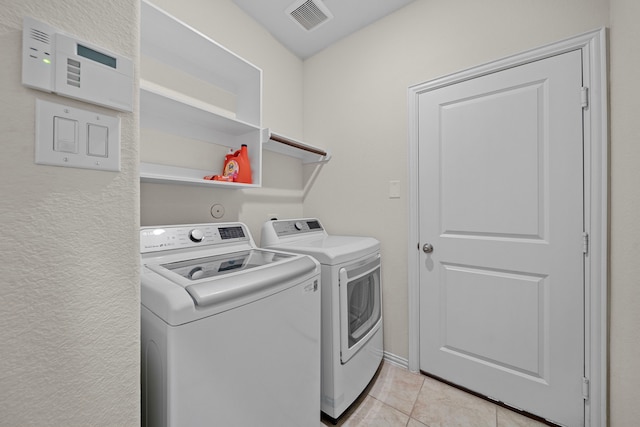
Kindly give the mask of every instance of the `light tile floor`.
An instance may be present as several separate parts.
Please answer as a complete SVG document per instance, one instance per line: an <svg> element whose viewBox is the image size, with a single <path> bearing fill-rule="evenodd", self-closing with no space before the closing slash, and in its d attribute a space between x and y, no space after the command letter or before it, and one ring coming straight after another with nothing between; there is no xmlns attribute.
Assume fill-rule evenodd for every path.
<svg viewBox="0 0 640 427"><path fill-rule="evenodd" d="M423 375L412 373L405 369L389 363L384 362L377 379L359 403L350 408L346 416L339 420L338 426L345 427L521 427L545 427L543 423L536 421ZM323 420L323 425L332 426L330 422Z"/></svg>

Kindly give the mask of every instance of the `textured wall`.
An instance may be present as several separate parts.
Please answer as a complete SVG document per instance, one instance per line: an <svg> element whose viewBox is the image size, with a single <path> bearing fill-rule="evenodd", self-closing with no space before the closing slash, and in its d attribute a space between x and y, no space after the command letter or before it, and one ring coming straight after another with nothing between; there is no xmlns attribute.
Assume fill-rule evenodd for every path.
<svg viewBox="0 0 640 427"><path fill-rule="evenodd" d="M137 61L138 0L63 0L43 2L38 0L1 0L0 5L0 49L3 59L0 76L0 144L3 148L0 163L3 178L0 182L0 260L0 426L130 426L139 425L139 299L137 230L138 226L138 147L137 114L122 114L122 171L118 173L34 165L35 99L39 98L84 108L93 108L88 105L25 88L21 84L22 16L28 15Z"/></svg>

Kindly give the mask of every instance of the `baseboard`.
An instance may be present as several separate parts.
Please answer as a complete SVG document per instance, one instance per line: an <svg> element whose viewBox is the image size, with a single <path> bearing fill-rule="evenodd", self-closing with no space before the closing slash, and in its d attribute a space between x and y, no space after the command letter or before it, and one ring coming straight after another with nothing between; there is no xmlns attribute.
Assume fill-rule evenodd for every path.
<svg viewBox="0 0 640 427"><path fill-rule="evenodd" d="M384 351L383 353L383 357L384 361L405 369L408 369L408 360L405 358L403 358L394 354Z"/></svg>

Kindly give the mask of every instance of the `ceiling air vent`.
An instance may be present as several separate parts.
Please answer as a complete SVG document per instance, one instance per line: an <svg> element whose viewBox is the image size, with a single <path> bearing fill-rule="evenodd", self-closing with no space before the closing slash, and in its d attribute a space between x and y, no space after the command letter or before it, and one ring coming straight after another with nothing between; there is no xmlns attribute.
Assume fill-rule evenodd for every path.
<svg viewBox="0 0 640 427"><path fill-rule="evenodd" d="M322 2L321 0L300 0L302 1L297 1L286 9L285 13L292 19L308 31L314 30L324 23L333 18L332 14Z"/></svg>

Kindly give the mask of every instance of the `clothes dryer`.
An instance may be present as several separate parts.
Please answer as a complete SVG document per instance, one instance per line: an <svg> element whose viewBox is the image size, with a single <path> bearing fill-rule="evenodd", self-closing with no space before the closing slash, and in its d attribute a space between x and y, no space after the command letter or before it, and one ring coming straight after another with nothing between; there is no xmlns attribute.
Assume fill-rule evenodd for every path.
<svg viewBox="0 0 640 427"><path fill-rule="evenodd" d="M317 218L273 220L263 224L260 247L313 256L321 265L322 333L321 347L322 377L321 410L335 422L365 389L373 378L382 361L383 347L381 274L380 244L378 240L370 237L329 235Z"/></svg>

